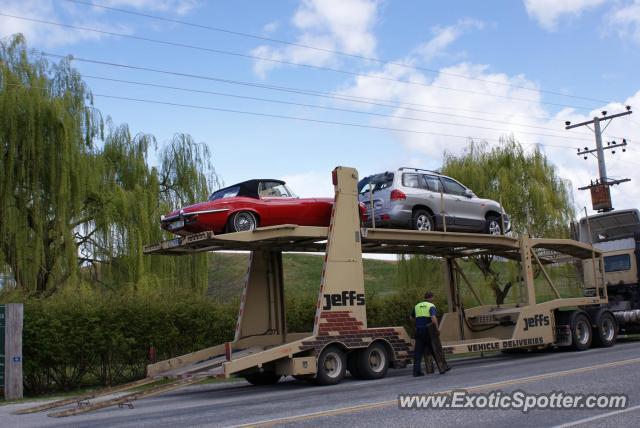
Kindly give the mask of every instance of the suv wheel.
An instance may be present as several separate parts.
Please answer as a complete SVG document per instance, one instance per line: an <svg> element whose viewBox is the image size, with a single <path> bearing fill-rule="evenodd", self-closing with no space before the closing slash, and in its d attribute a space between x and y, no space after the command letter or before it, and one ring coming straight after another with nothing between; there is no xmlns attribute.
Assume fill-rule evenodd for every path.
<svg viewBox="0 0 640 428"><path fill-rule="evenodd" d="M486 220L485 232L488 234L493 235L501 235L502 233L502 227L500 219L497 217L488 217Z"/></svg>
<svg viewBox="0 0 640 428"><path fill-rule="evenodd" d="M433 216L425 210L416 210L413 215L412 227L414 230L427 231L431 231L435 230L435 226Z"/></svg>

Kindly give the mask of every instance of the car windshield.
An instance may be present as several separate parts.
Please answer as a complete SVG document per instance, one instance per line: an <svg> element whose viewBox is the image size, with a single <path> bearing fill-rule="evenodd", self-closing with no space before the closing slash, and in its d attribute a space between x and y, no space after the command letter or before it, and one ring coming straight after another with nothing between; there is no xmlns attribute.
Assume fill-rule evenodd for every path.
<svg viewBox="0 0 640 428"><path fill-rule="evenodd" d="M285 184L277 182L260 182L258 189L258 193L261 198L268 197L294 197L293 193L289 190Z"/></svg>
<svg viewBox="0 0 640 428"><path fill-rule="evenodd" d="M386 173L378 174L367 177L360 181L358 184L359 193L364 194L373 191L374 193L378 191L389 187L393 184L394 174L388 172Z"/></svg>
<svg viewBox="0 0 640 428"><path fill-rule="evenodd" d="M208 201L212 201L225 198L233 197L237 196L240 190L240 186L234 186L228 188L222 189L215 192L208 198Z"/></svg>

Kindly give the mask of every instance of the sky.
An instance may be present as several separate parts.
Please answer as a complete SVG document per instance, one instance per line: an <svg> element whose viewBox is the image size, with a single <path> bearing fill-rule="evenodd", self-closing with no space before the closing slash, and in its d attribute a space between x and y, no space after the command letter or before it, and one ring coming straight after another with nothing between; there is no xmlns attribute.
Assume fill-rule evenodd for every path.
<svg viewBox="0 0 640 428"><path fill-rule="evenodd" d="M74 63L95 96L95 106L116 123L127 123L134 133L153 133L161 144L183 131L209 147L216 170L226 185L252 178L282 178L301 196L332 196L330 172L337 165L357 167L361 177L406 165L436 170L441 166L444 153L461 154L471 138L497 145L501 136L513 134L529 151L538 145L573 188L577 212L590 207L588 192L576 190L598 176L596 158L577 156L577 148L594 147L594 134L587 128L564 130L566 119L576 123L602 114L624 112L627 105L640 109L640 0L492 0L480 1L302 0L254 1L154 0L95 0L92 5L83 0L0 0L0 39L21 31L32 49L54 55L74 55ZM640 110L612 121L605 133L605 142L628 140L627 152L606 153L609 178L629 178L633 181L612 188L615 208L639 208L640 200Z"/></svg>

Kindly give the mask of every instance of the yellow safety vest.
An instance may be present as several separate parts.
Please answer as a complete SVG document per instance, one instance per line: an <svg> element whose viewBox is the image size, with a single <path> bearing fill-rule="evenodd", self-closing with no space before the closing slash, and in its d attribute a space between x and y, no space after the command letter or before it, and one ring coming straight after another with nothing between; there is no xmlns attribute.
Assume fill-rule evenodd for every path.
<svg viewBox="0 0 640 428"><path fill-rule="evenodd" d="M427 301L426 301L418 303L415 307L415 318L422 317L430 318L431 316L430 312L431 308L435 308L435 305Z"/></svg>

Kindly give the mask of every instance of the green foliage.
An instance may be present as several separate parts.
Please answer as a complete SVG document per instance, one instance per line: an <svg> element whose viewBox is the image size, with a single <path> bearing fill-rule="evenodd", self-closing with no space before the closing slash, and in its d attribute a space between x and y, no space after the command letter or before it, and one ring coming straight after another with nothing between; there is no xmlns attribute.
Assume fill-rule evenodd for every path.
<svg viewBox="0 0 640 428"><path fill-rule="evenodd" d="M66 59L55 65L34 54L29 54L22 36L17 36L11 41L0 45L0 203L0 272L12 274L19 288L39 296L52 294L65 284L84 280L108 289L149 285L205 289L207 281L207 261L204 255L179 259L143 256L143 245L169 237L157 225L160 215L186 204L204 200L218 181L207 147L194 141L188 134L177 134L160 150L160 168L151 167L147 160L148 153L157 147L155 138L147 134L132 135L127 125L115 125L107 118L106 136L101 115L92 105L91 94L79 75Z"/></svg>
<svg viewBox="0 0 640 428"><path fill-rule="evenodd" d="M160 186L163 202L171 207L178 207L204 200L208 197L212 187L220 185L220 181L213 167L209 150L206 145L196 143L191 136L184 134L176 134L170 143L161 150L161 166L159 174Z"/></svg>
<svg viewBox="0 0 640 428"><path fill-rule="evenodd" d="M537 147L530 152L526 152L518 141L511 138L501 138L500 145L491 148L485 143L472 143L461 156L446 153L442 170L444 174L454 177L469 187L480 196L500 201L511 217L514 231L518 233L530 233L534 236L555 237L568 237L569 223L574 216L572 196L569 183L557 175L556 169L542 152Z"/></svg>
<svg viewBox="0 0 640 428"><path fill-rule="evenodd" d="M500 201L506 211L511 217L513 231L518 234L528 233L533 236L554 237L569 237L569 222L574 218L572 195L569 183L558 176L555 168L537 147L528 153L514 138L501 138L500 145L491 148L485 143L471 143L465 152L459 156L446 153L442 170L446 174L459 180L471 188L480 196ZM496 305L504 303L511 288L517 284L519 278L512 275L507 280L495 266L493 255L487 254L472 258L476 265L484 275L486 282L494 292Z"/></svg>
<svg viewBox="0 0 640 428"><path fill-rule="evenodd" d="M398 281L401 285L403 289L418 290L423 294L427 291L431 291L435 293L443 289L444 273L441 259L426 256L416 255L409 256L403 255L398 262L397 267L397 273Z"/></svg>
<svg viewBox="0 0 640 428"><path fill-rule="evenodd" d="M25 386L28 392L33 394L72 389L82 386L112 385L144 377L150 347L156 347L158 361L180 355L228 341L232 338L235 324L236 306L218 304L193 294L157 295L149 293L130 292L125 295L108 294L101 295L83 290L75 290L71 293L66 291L50 298L28 301L25 305L24 340L24 360Z"/></svg>
<svg viewBox="0 0 640 428"><path fill-rule="evenodd" d="M209 258L209 282L208 295L221 299L239 298L244 284L244 277L248 264L248 254L210 253ZM307 254L292 254L288 253L283 255L283 262L285 295L293 295L311 299L315 302L321 278L323 260L322 256ZM363 259L365 287L368 294L384 295L392 293L396 290L397 282L397 265L394 261Z"/></svg>
<svg viewBox="0 0 640 428"><path fill-rule="evenodd" d="M73 229L82 217L85 201L90 192L90 181L85 178L92 173L94 151L92 142L100 133L100 118L91 106L90 94L80 76L66 61L53 66L41 58L28 56L22 37L18 36L9 42L0 44L0 175L0 268L4 265L10 268L18 284L37 293L42 293L69 279L76 274L76 248Z"/></svg>

